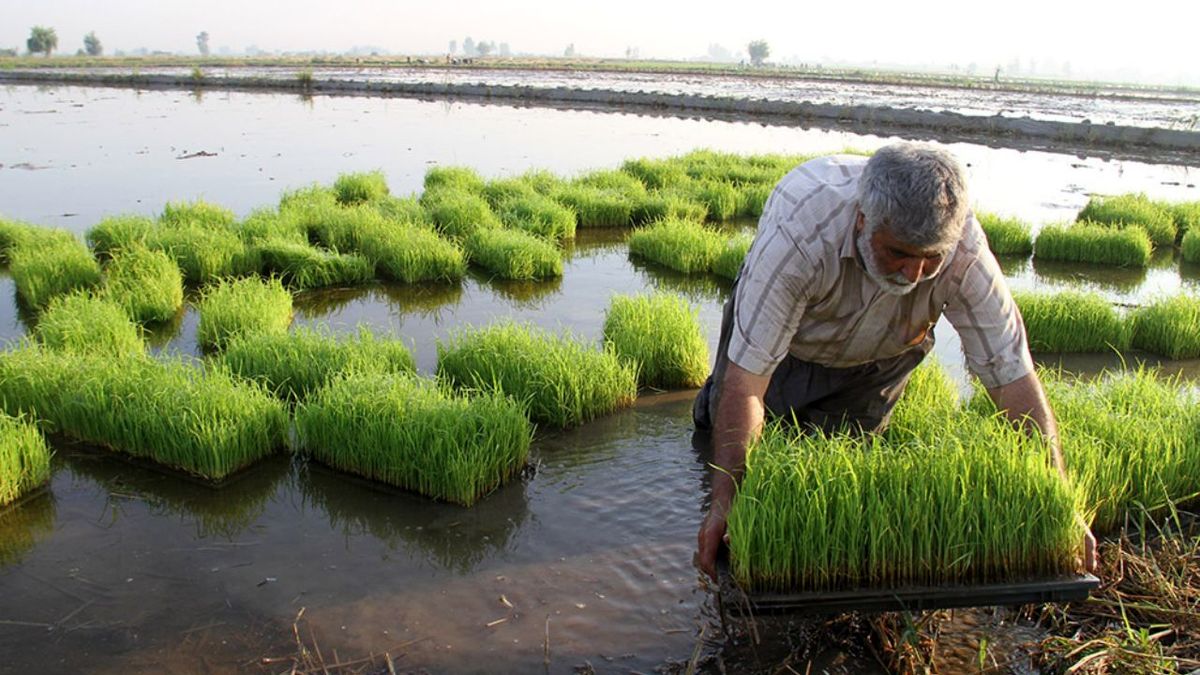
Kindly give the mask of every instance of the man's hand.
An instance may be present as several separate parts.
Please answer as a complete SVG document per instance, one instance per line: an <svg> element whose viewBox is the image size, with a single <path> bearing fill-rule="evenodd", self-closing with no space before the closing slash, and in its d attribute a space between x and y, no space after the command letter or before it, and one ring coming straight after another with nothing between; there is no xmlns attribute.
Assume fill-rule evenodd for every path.
<svg viewBox="0 0 1200 675"><path fill-rule="evenodd" d="M710 509L703 521L698 536L698 550L696 558L696 563L700 570L714 582L718 582L716 563L721 546L728 543L726 516L715 509Z"/></svg>

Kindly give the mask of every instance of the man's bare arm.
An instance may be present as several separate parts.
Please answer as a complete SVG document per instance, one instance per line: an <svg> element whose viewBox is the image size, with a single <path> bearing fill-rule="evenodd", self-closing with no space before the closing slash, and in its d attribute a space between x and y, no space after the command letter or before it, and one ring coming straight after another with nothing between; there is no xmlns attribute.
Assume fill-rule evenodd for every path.
<svg viewBox="0 0 1200 675"><path fill-rule="evenodd" d="M727 364L722 381L717 384L720 392L712 434L713 455L712 494L710 509L701 527L698 538L698 563L702 571L715 581L716 577L716 560L726 529L726 518L739 482L744 471L747 445L761 430L765 408L763 401L770 377L753 374L731 362Z"/></svg>

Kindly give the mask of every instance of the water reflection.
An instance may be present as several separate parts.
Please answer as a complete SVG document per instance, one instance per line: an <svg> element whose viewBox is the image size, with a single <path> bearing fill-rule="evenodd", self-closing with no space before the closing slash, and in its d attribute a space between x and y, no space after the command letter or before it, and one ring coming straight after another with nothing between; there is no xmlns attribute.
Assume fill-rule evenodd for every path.
<svg viewBox="0 0 1200 675"><path fill-rule="evenodd" d="M515 307L522 309L542 309L550 297L561 292L563 283L562 276L542 281L522 281L498 279L489 280L480 277L481 283L488 285L500 296L511 301Z"/></svg>
<svg viewBox="0 0 1200 675"><path fill-rule="evenodd" d="M624 250L631 231L629 228L596 228L578 228L575 240L566 240L563 245L563 258L565 264L571 262L578 258L592 257L598 254L615 252Z"/></svg>
<svg viewBox="0 0 1200 675"><path fill-rule="evenodd" d="M472 571L481 563L507 550L530 513L523 480L519 477L498 489L472 508L443 503L335 471L310 461L300 469L299 490L304 508L324 514L333 530L340 532L348 540L366 536L378 540L391 550L416 551L436 569L448 569L464 575Z"/></svg>
<svg viewBox="0 0 1200 675"><path fill-rule="evenodd" d="M998 255L996 258L1003 275L1007 277L1013 277L1027 274L1031 268L1031 256Z"/></svg>
<svg viewBox="0 0 1200 675"><path fill-rule="evenodd" d="M1053 261L1034 258L1032 265L1036 280L1052 284L1087 287L1124 294L1133 294L1143 285L1147 277L1147 268L1123 268L1114 266L1084 263Z"/></svg>
<svg viewBox="0 0 1200 675"><path fill-rule="evenodd" d="M294 309L301 318L311 320L336 318L338 313L351 304L362 302L380 302L395 310L400 315L413 315L438 320L462 300L464 286L460 283L394 284L375 283L356 287L318 290L302 293L294 297Z"/></svg>
<svg viewBox="0 0 1200 675"><path fill-rule="evenodd" d="M659 290L680 294L693 303L707 304L712 302L723 303L728 297L733 283L711 274L686 274L630 256L630 262L634 269L646 277L650 285Z"/></svg>
<svg viewBox="0 0 1200 675"><path fill-rule="evenodd" d="M49 489L43 488L19 502L0 509L0 568L20 562L25 554L31 551L40 540L53 533L56 520L56 501Z"/></svg>
<svg viewBox="0 0 1200 675"><path fill-rule="evenodd" d="M143 336L148 346L155 351L160 351L165 348L174 340L180 336L188 310L186 305L180 307L172 318L164 322L143 325Z"/></svg>
<svg viewBox="0 0 1200 675"><path fill-rule="evenodd" d="M239 473L217 488L133 464L100 449L87 450L77 446L61 450L67 470L73 475L90 479L107 491L108 506L115 516L122 512L127 502L134 500L147 505L151 512L160 516L174 516L194 525L196 537L201 539L220 538L233 541L243 534L258 521L290 471L290 457L273 456Z"/></svg>

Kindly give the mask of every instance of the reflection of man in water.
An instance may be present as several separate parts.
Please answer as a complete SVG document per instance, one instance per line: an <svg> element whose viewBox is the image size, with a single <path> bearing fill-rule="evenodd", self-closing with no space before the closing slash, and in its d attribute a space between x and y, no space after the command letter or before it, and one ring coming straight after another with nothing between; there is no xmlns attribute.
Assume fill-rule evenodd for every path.
<svg viewBox="0 0 1200 675"><path fill-rule="evenodd" d="M866 432L882 432L911 372L933 347L932 327L944 312L959 334L968 366L1007 417L1047 437L1057 469L1064 470L1055 420L1033 367L1021 318L976 219L968 211L965 178L958 161L944 151L901 143L882 149L869 158L842 156L820 158L801 165L783 178L768 200L756 236L725 309L715 369L696 399L694 409L696 427L711 432L713 452L712 502L698 536L698 564L711 578L726 528L726 514L743 471L747 444L760 431L765 412L829 431L844 426ZM1094 540L1088 532L1085 546L1088 569L1094 568Z"/></svg>

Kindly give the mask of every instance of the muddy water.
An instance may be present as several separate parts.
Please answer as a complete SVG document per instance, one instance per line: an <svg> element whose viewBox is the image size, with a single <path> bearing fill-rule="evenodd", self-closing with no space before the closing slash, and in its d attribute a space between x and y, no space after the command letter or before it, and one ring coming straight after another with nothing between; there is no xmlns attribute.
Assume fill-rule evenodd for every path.
<svg viewBox="0 0 1200 675"><path fill-rule="evenodd" d="M700 632L715 635L714 611L690 564L704 491L704 455L690 445L689 392L643 397L635 408L570 431L539 436L533 451L534 470L469 511L386 490L284 457L262 464L218 492L82 448L60 444L50 491L0 518L0 672L231 672L254 668L261 657L294 654L292 622L302 607L310 639L348 659L391 650L401 668L438 672L530 672L565 672L589 664L600 671L626 672L689 659ZM334 178L341 171L383 168L395 192L415 191L429 162L470 164L491 177L543 166L565 173L615 165L628 156L673 154L704 146L743 152L824 152L848 146L874 148L887 139L723 123L414 102L228 94L192 98L164 92L12 88L0 91L3 134L20 140L0 160L0 203L6 215L82 231L108 213L159 211L166 200L204 196L241 212L275 202L281 189ZM301 295L296 301L298 322L345 332L365 323L411 344L422 372L434 371L437 340L462 327L513 317L596 340L612 294L663 288L684 294L697 304L712 346L728 283L713 277L686 277L629 259L624 231L585 231L567 252L563 279L542 284L501 283L475 273L459 284L410 287L382 285ZM1198 199L1193 168L1123 163L953 145L969 165L979 206L1041 223L1070 218L1092 191L1142 191L1169 199ZM1006 260L1013 286L1050 288L1086 285L1130 305L1162 293L1200 290L1200 272L1166 257L1145 273ZM948 632L942 649L957 663L971 663L982 634L1008 652L1029 636L997 629L987 615L966 614L961 630ZM196 316L190 309L150 340L157 350L195 355ZM27 331L29 318L16 306L11 278L0 271L0 338L17 339ZM939 326L937 354L966 383L954 331ZM867 666L866 657L836 649L817 660L837 672L856 672ZM1074 363L1085 371L1116 363L1106 358ZM1167 364L1194 375L1196 364ZM202 149L216 157L182 158Z"/></svg>

